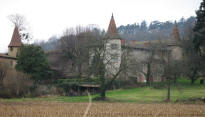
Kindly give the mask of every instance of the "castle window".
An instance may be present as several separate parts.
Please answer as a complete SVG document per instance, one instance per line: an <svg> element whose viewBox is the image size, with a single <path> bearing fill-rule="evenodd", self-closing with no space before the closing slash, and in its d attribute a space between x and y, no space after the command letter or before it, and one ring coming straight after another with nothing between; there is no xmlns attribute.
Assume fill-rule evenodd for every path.
<svg viewBox="0 0 205 117"><path fill-rule="evenodd" d="M10 47L10 51L13 51L13 47Z"/></svg>
<svg viewBox="0 0 205 117"><path fill-rule="evenodd" d="M111 57L112 61L118 61L118 54L111 54Z"/></svg>
<svg viewBox="0 0 205 117"><path fill-rule="evenodd" d="M111 49L118 49L118 45L116 44L111 44Z"/></svg>

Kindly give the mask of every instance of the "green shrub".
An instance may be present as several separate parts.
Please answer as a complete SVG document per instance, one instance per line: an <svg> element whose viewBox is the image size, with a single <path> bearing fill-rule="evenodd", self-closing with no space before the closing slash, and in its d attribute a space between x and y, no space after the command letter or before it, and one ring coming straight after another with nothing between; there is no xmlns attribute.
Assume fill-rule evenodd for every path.
<svg viewBox="0 0 205 117"><path fill-rule="evenodd" d="M63 88L66 93L66 95L80 95L84 93L82 93L84 90L85 89L81 89L80 86L81 85L85 84L90 85L97 85L101 84L98 82L100 82L98 78L71 78L69 79L59 79L57 82L57 87L62 88Z"/></svg>
<svg viewBox="0 0 205 117"><path fill-rule="evenodd" d="M21 47L19 52L18 54L18 58L16 66L15 66L18 71L21 71L27 74L30 74L32 79L37 82L41 80L47 80L51 77L52 73L49 66L48 61L43 50L40 46L30 45L25 45Z"/></svg>

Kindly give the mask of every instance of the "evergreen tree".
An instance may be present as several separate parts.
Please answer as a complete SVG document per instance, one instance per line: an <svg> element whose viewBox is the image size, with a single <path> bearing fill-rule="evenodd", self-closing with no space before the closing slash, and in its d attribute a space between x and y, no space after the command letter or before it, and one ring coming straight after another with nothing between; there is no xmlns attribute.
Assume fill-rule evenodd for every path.
<svg viewBox="0 0 205 117"><path fill-rule="evenodd" d="M203 71L205 66L204 67L205 62L204 64L205 48L205 43L204 45L205 39L205 0L203 0L199 8L200 9L196 11L196 15L197 15L196 19L196 23L194 29L193 29L195 33L195 36L193 42L197 53L201 58L200 62L199 60L200 64L200 72L203 73L205 72ZM204 80L202 79L201 79L200 82L202 85Z"/></svg>
<svg viewBox="0 0 205 117"><path fill-rule="evenodd" d="M49 68L48 62L44 52L40 46L29 45L25 45L21 47L19 52L18 54L18 58L16 66L16 69L25 73L30 74L32 79L36 82L37 82L41 80L46 80L50 77L51 73L51 72Z"/></svg>
<svg viewBox="0 0 205 117"><path fill-rule="evenodd" d="M157 21L153 21L150 23L149 30L151 30L158 29L158 31L161 27L163 23L159 21L155 20Z"/></svg>
<svg viewBox="0 0 205 117"><path fill-rule="evenodd" d="M196 19L196 24L194 28L194 31L198 31L204 28L205 26L205 0L203 0L203 1L200 6L199 8L200 9L196 11L196 16L197 14Z"/></svg>
<svg viewBox="0 0 205 117"><path fill-rule="evenodd" d="M145 20L143 22L142 20L140 27L141 31L146 32L147 30L147 24Z"/></svg>
<svg viewBox="0 0 205 117"><path fill-rule="evenodd" d="M196 11L196 16L197 14L196 19L196 21L194 29L195 34L196 33L194 41L195 48L200 55L201 55L201 53L200 46L205 37L205 30L204 32L205 28L205 0L203 0L203 1L200 6L199 8L200 9Z"/></svg>

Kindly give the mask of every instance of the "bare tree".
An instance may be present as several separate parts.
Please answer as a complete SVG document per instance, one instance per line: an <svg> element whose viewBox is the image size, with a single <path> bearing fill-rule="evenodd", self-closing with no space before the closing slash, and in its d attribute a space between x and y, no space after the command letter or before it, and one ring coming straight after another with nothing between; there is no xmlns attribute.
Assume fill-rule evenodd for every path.
<svg viewBox="0 0 205 117"><path fill-rule="evenodd" d="M9 73L6 77L6 78L4 82L4 87L9 95L9 93L14 93L10 95L18 96L22 96L26 94L27 92L28 94L28 92L33 85L33 81L30 78L30 76L24 73L16 71L16 70L11 69L9 72Z"/></svg>
<svg viewBox="0 0 205 117"><path fill-rule="evenodd" d="M82 75L82 73L83 65L88 64L89 55L89 51L88 47L89 43L92 43L93 34L91 30L88 28L80 27L79 25L79 27L68 29L64 32L64 34L60 39L60 43L58 48L61 50L64 55L64 56L67 60L67 61L71 62L72 67L71 71L77 72L79 77L83 76Z"/></svg>
<svg viewBox="0 0 205 117"><path fill-rule="evenodd" d="M25 17L19 14L12 14L14 15L9 15L8 17L11 22L16 26L20 29L18 30L22 30L26 27L24 27L25 21Z"/></svg>
<svg viewBox="0 0 205 117"><path fill-rule="evenodd" d="M8 68L8 65L4 62L0 61L0 86L3 86L3 81L6 76Z"/></svg>
<svg viewBox="0 0 205 117"><path fill-rule="evenodd" d="M171 85L172 81L176 81L176 79L180 77L182 75L183 71L183 60L181 59L177 59L173 57L172 48L171 48L165 44L160 43L160 45L158 45L158 50L157 48L158 55L160 59L159 60L162 67L162 75L166 78L167 84L167 97L166 101L170 101L171 93Z"/></svg>
<svg viewBox="0 0 205 117"><path fill-rule="evenodd" d="M184 76L189 78L191 80L191 84L195 84L194 83L200 76L201 69L203 69L202 66L201 61L203 61L203 60L197 53L195 49L194 42L193 44L194 38L193 26L191 25L184 30L184 35L182 39L184 39L181 42L182 47L184 52Z"/></svg>
<svg viewBox="0 0 205 117"><path fill-rule="evenodd" d="M150 42L147 48L147 56L146 54L145 58L143 62L146 69L147 70L138 70L146 76L146 81L147 85L150 85L150 79L152 76L154 71L152 69L154 66L155 59L154 61L155 58L153 58L157 55L155 55L156 49L155 45L151 43Z"/></svg>
<svg viewBox="0 0 205 117"><path fill-rule="evenodd" d="M11 22L17 27L20 33L21 39L26 42L29 43L29 42L32 38L30 33L29 33L27 28L26 27L26 19L23 15L17 14L12 14L14 15L9 15L8 17Z"/></svg>
<svg viewBox="0 0 205 117"><path fill-rule="evenodd" d="M114 55L113 57L113 53L108 50L107 45L106 46L107 40L105 39L106 40L100 39L102 40L98 40L97 43L93 44L90 48L90 67L89 69L91 73L92 74L100 80L100 100L105 100L106 98L106 92L117 78L119 78L119 75L128 68L127 59L127 51L120 51L122 52L121 55ZM114 60L118 58L115 57L120 57L120 66L118 66L118 63L119 61Z"/></svg>
<svg viewBox="0 0 205 117"><path fill-rule="evenodd" d="M139 46L140 49L139 50L137 49L136 51L135 47L131 48L134 49L133 52L131 52L130 58L129 69L132 73L133 74L137 75L141 74L145 76L146 81L147 85L150 85L150 82L155 79L150 79L156 76L156 78L158 78L160 73L161 75L162 73L161 66L159 60L159 56L157 51L159 50L158 45L160 44L154 43L149 42L146 46ZM156 79L156 80L160 80L160 79ZM135 56L132 55L136 54L135 55Z"/></svg>

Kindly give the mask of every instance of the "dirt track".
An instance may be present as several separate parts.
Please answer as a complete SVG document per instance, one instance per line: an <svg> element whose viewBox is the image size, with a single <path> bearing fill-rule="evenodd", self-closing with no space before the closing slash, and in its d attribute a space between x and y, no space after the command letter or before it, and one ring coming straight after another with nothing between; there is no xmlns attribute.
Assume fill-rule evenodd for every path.
<svg viewBox="0 0 205 117"><path fill-rule="evenodd" d="M125 103L93 103L90 109L89 109L87 117L205 117L205 105L203 104L145 104ZM0 102L0 117L83 117L85 111L88 104L89 103L71 103L49 102Z"/></svg>

